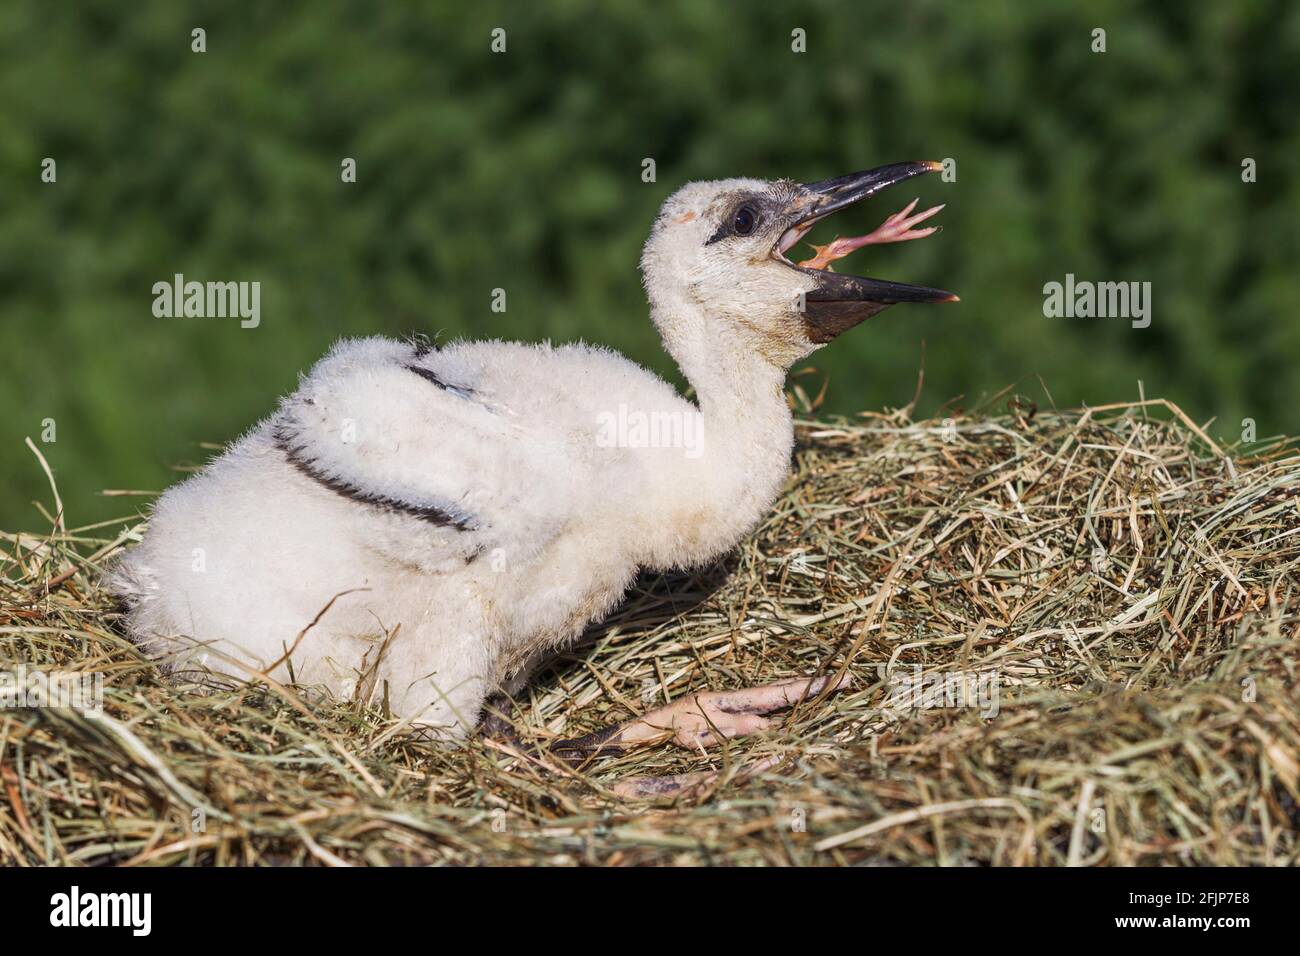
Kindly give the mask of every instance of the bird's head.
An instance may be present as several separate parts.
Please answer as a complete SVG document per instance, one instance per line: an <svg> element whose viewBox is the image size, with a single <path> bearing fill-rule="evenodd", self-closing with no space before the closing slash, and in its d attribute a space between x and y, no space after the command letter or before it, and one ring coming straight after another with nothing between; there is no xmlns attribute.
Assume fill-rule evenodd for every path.
<svg viewBox="0 0 1300 956"><path fill-rule="evenodd" d="M921 237L934 230L910 230L920 217L893 217L870 235L835 241L801 264L786 256L815 223L904 179L943 168L932 161L894 164L814 183L736 179L688 184L666 199L641 258L643 274L655 321L669 349L681 363L684 355L724 349L752 348L783 369L893 303L954 301L958 297L946 291L833 272L827 268L833 260L862 245Z"/></svg>

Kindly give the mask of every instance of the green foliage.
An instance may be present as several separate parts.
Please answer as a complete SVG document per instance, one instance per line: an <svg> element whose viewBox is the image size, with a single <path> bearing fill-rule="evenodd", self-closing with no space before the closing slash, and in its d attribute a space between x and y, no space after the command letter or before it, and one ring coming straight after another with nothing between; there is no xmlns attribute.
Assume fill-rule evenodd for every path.
<svg viewBox="0 0 1300 956"><path fill-rule="evenodd" d="M601 341L673 375L647 319L635 261L654 213L666 194L690 179L746 175L814 179L899 159L955 157L958 181L910 183L837 221L845 231L870 228L913 196L946 204L937 238L857 254L844 269L957 290L959 305L894 308L809 361L830 383L827 408L847 412L910 400L925 343L925 410L956 396L965 406L1008 385L1061 405L1130 399L1138 389L1173 400L1235 441L1243 415L1257 419L1260 436L1300 429L1299 192L1294 94L1300 87L1300 6L1279 2L1189 5L856 3L542 3L61 4L25 0L0 6L0 402L0 526L35 525L32 499L48 500L44 477L21 441L55 418L58 442L44 446L74 524L121 513L121 501L92 497L99 488L163 488L171 466L204 457L199 441L228 441L260 417L337 335L374 333ZM1135 331L1123 320L1044 318L1042 286L1071 272L1082 279L1151 281L1155 306L1151 328ZM236 320L154 318L151 285L180 271L188 278L262 282L261 327L244 331ZM339 182L342 157L357 158L358 183ZM39 181L45 156L58 160L57 185ZM507 29L507 53L490 53L490 31ZM1258 183L1241 183L1242 158L1258 161ZM207 30L207 53L190 52L192 28ZM807 53L790 52L792 28L807 30ZM509 293L505 315L488 308L495 287ZM1107 29L1107 53L1091 52L1093 28ZM656 159L658 182L641 182L643 158Z"/></svg>

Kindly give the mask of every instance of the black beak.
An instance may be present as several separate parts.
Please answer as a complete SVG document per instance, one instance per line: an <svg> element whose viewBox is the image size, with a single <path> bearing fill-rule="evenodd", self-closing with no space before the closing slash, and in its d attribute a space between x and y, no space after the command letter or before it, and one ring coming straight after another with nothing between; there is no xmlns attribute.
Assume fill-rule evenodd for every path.
<svg viewBox="0 0 1300 956"><path fill-rule="evenodd" d="M804 296L804 317L807 334L814 343L823 344L891 305L904 302L937 302L958 301L957 295L942 290L795 266L815 278L818 285ZM830 179L803 185L792 227L804 231L829 214L857 203L891 185L924 173L942 170L942 164L926 161L893 164Z"/></svg>
<svg viewBox="0 0 1300 956"><path fill-rule="evenodd" d="M810 206L796 223L801 224L818 220L833 212L858 202L892 185L921 174L943 170L942 164L929 161L914 161L888 165L803 185L804 194L811 194Z"/></svg>

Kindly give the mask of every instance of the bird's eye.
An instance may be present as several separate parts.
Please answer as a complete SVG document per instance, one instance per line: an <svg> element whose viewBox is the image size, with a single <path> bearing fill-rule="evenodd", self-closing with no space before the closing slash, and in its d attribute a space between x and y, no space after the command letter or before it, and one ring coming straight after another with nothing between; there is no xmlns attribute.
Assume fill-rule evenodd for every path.
<svg viewBox="0 0 1300 956"><path fill-rule="evenodd" d="M733 229L736 235L745 236L751 234L753 231L757 222L757 216L753 210L747 206L741 206L736 212L733 219Z"/></svg>

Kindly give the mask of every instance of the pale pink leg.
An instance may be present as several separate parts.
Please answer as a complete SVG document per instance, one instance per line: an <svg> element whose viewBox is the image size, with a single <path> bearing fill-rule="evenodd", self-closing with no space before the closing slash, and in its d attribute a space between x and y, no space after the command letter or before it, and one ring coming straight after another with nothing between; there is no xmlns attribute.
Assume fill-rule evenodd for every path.
<svg viewBox="0 0 1300 956"><path fill-rule="evenodd" d="M634 720L576 739L561 741L553 745L553 750L575 752L625 749L671 741L692 750L716 745L723 740L766 730L772 724L764 715L790 707L800 701L823 693L835 678L831 677L793 678L751 688L690 694ZM846 674L833 687L838 691L850 685Z"/></svg>
<svg viewBox="0 0 1300 956"><path fill-rule="evenodd" d="M876 229L864 236L838 238L823 246L813 246L816 255L812 258L799 262L798 266L815 269L829 268L830 263L866 245L899 242L923 238L934 233L938 227L928 227L914 231L913 226L928 219L943 209L944 205L935 206L914 215L910 215L919 200L914 199L906 208L890 216Z"/></svg>

